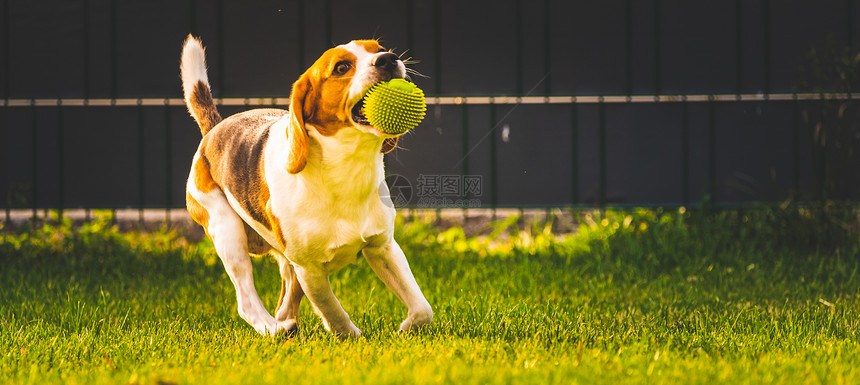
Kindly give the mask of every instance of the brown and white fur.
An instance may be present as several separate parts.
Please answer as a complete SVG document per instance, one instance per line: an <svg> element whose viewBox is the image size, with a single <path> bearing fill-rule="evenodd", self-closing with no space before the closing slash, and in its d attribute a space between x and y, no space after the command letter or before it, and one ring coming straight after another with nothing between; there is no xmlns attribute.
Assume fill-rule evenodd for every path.
<svg viewBox="0 0 860 385"><path fill-rule="evenodd" d="M361 335L335 296L329 282L329 274L355 261L361 251L372 269L408 308L407 318L400 324L400 331L408 331L432 322L432 310L416 282L403 252L393 237L395 212L384 178L383 154L396 146L397 136L387 134L367 124L356 107L366 90L379 81L405 77L406 68L396 55L385 51L375 40L358 40L329 49L294 83L290 97L290 109L256 109L239 113L222 120L216 108L207 78L204 51L200 41L189 35L182 52L181 74L186 104L204 136L194 157L187 185L187 207L193 219L203 226L235 287L240 316L260 333L266 335L296 333L300 301L306 295L327 329L341 338ZM264 307L255 289L249 254L261 255L272 253L278 261L282 280L281 298L273 317Z"/></svg>

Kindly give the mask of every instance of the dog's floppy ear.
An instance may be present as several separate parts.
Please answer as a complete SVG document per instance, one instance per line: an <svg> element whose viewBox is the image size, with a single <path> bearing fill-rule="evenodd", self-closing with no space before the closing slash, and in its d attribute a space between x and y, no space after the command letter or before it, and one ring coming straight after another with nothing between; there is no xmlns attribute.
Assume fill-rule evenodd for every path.
<svg viewBox="0 0 860 385"><path fill-rule="evenodd" d="M398 141L399 137L394 137L396 138L389 138L385 139L381 148L381 153L386 154L390 152L396 148L397 146Z"/></svg>
<svg viewBox="0 0 860 385"><path fill-rule="evenodd" d="M309 149L309 140L307 132L304 125L304 104L311 87L307 74L303 74L294 84L292 90L290 98L290 112L291 118L287 128L287 137L289 152L287 163L287 171L292 174L300 173L305 167Z"/></svg>

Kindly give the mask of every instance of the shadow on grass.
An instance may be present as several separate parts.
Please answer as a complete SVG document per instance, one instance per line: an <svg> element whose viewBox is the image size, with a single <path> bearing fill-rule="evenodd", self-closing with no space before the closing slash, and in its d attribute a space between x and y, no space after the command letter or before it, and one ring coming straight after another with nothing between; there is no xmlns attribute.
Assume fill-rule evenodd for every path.
<svg viewBox="0 0 860 385"><path fill-rule="evenodd" d="M720 304L701 317L712 319L731 306L792 300L817 303L820 298L839 298L859 291L860 241L856 208L804 208L788 207L740 210L692 211L633 210L578 213L579 225L577 233L561 236L551 233L552 224L536 224L526 232L510 229L511 220L498 223L492 237L467 237L460 227L441 231L425 223L398 223L396 235L425 294L436 309L437 317L427 335L480 336L510 340L540 336L547 341L576 339L596 343L601 337L591 329L572 334L583 323L598 323L605 332L617 324L620 333L634 321L644 324L669 323L667 328L681 328L699 321L689 315L705 304ZM123 328L128 316L143 323L175 318L204 329L242 323L235 314L235 293L209 242L191 243L174 232L122 233L105 221L74 228L67 224L4 234L0 246L0 301L9 305L0 310L2 317L27 322L43 322L69 332L100 329L100 322ZM362 260L356 265L333 275L332 284L345 304L365 306L350 312L368 328L368 336L386 336L403 306L388 292ZM258 288L262 298L277 298L277 270L270 258L255 261ZM316 324L311 335L324 334Z"/></svg>
<svg viewBox="0 0 860 385"><path fill-rule="evenodd" d="M3 308L4 318L27 322L43 322L69 332L77 332L84 329L101 330L100 323L124 322L130 316L145 322L174 315L191 304L214 302L205 298L222 294L225 289L221 283L224 276L223 268L215 263L215 257L206 243L190 244L173 232L137 233L122 233L105 221L97 221L73 229L68 223L61 226L45 226L16 233L3 233L0 245L0 280L4 289L0 291L0 300L9 305ZM226 298L235 298L231 292Z"/></svg>

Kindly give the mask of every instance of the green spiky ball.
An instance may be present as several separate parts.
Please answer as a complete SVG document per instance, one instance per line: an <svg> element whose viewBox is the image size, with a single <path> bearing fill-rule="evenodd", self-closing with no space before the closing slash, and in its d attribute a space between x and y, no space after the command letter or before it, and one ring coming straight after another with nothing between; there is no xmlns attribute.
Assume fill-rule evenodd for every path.
<svg viewBox="0 0 860 385"><path fill-rule="evenodd" d="M389 81L377 83L367 93L364 99L364 114L370 124L388 134L401 134L414 128L422 121L426 113L426 104L423 91L414 84L402 79L393 79Z"/></svg>

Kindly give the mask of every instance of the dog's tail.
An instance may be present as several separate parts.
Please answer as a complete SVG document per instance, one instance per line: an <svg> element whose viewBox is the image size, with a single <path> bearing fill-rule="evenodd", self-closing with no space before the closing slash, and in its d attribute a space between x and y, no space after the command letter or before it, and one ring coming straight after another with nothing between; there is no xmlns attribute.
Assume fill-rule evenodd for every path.
<svg viewBox="0 0 860 385"><path fill-rule="evenodd" d="M199 125L201 131L204 136L217 124L222 120L212 96L207 74L204 49L200 40L189 34L184 44L180 66L182 83L186 105L191 115Z"/></svg>

